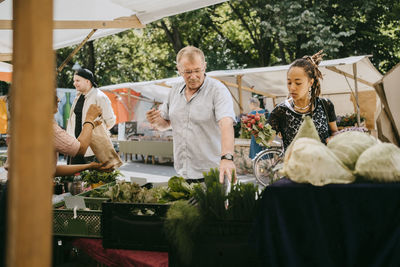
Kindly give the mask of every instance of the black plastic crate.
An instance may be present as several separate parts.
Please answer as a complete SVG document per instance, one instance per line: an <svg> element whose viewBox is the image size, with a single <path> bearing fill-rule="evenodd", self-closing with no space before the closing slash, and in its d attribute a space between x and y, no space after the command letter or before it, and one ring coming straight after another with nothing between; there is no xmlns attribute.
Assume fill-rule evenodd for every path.
<svg viewBox="0 0 400 267"><path fill-rule="evenodd" d="M178 254L172 245L170 246L169 255L169 266L173 267L177 266L181 267L212 266L258 266L255 250L250 245L249 240L249 236L253 222L247 221L230 221L228 220L209 223L205 223L201 228L200 232L193 241L194 244L192 257L189 263L184 264L181 260Z"/></svg>
<svg viewBox="0 0 400 267"><path fill-rule="evenodd" d="M102 219L101 230L103 238L103 247L106 248L143 250L160 251L168 251L168 243L164 231L164 222L167 211L171 204L155 204L133 203L120 203L106 202L102 204L102 210L103 214ZM148 211L152 211L152 215L137 215L138 209L144 214Z"/></svg>

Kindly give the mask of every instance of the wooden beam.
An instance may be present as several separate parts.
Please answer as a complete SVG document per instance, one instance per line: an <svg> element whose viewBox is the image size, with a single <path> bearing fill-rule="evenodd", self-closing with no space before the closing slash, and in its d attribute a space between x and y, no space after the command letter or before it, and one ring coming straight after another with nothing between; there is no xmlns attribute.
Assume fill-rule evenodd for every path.
<svg viewBox="0 0 400 267"><path fill-rule="evenodd" d="M53 114L55 106L55 71L53 45L53 31L52 27L53 13L53 0L13 0L13 15L14 21L13 30L13 75L11 105L11 131L9 185L7 223L8 221L7 238L7 266L24 267L22 266L43 267L51 266L52 228L52 211L53 177L55 169L55 155L53 141Z"/></svg>
<svg viewBox="0 0 400 267"><path fill-rule="evenodd" d="M93 20L73 20L75 21L64 20L60 21L60 20L53 21L53 29L98 29L121 28L123 29L128 28L143 28L146 26L140 22L136 15L129 17L123 17L112 20L97 20L99 21ZM12 30L12 20L0 20L0 30Z"/></svg>
<svg viewBox="0 0 400 267"><path fill-rule="evenodd" d="M156 85L163 86L164 87L171 88L173 87L168 85L164 82L160 83L156 83Z"/></svg>
<svg viewBox="0 0 400 267"><path fill-rule="evenodd" d="M328 66L325 68L332 71L345 76L354 80L355 78L355 76L351 74L345 72L333 66ZM357 77L356 79L357 81L372 87L373 89L373 83L371 83L367 81Z"/></svg>
<svg viewBox="0 0 400 267"><path fill-rule="evenodd" d="M242 89L246 91L247 91L261 95L273 98L277 97L276 96L272 94L264 92L259 91L252 88L246 87L247 86L242 86ZM227 82L221 79L216 77L211 77L218 80L222 82L227 86L238 88L239 86L236 84L229 82Z"/></svg>
<svg viewBox="0 0 400 267"><path fill-rule="evenodd" d="M243 113L243 105L242 88L242 76L244 75L238 75L236 76L237 80L238 88L239 102L240 114Z"/></svg>
<svg viewBox="0 0 400 267"><path fill-rule="evenodd" d="M5 54L0 54L0 60L1 62L6 61L12 61L12 54L11 54L3 53Z"/></svg>

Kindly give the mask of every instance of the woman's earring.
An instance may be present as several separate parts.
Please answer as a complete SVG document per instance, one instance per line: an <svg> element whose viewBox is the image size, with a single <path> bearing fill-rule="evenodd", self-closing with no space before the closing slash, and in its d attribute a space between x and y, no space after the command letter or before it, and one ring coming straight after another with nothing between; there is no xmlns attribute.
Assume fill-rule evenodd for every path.
<svg viewBox="0 0 400 267"><path fill-rule="evenodd" d="M311 87L308 92L309 97L311 100L311 94L312 96L311 92L311 90L312 92Z"/></svg>

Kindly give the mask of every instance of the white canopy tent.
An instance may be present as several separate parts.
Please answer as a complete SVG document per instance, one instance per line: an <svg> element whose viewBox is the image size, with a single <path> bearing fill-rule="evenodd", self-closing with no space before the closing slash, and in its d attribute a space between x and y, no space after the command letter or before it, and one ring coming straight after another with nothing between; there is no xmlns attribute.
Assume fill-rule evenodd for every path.
<svg viewBox="0 0 400 267"><path fill-rule="evenodd" d="M53 49L58 49L80 43L89 35L92 29L98 29L88 40L92 40L123 31L129 28L142 28L147 24L165 17L182 13L226 1L227 0L177 0L173 1L157 0L54 0L54 22ZM12 13L13 0L4 0L0 2L0 61L6 61L11 60L12 54Z"/></svg>
<svg viewBox="0 0 400 267"><path fill-rule="evenodd" d="M374 92L374 84L383 77L372 64L367 56L354 56L345 58L323 61L320 66L323 77L322 84L321 83L323 96L328 97L334 102L337 114L345 114L354 112L354 106L349 97L357 90L360 94L367 91ZM236 103L235 108L236 115L242 112L248 112L247 106L248 100L254 92L255 93L266 96L266 104L268 109L272 110L273 106L283 101L287 95L286 74L290 65L234 70L225 70L213 71L206 73L211 77L218 79L228 87ZM104 90L111 90L119 88L130 88L142 93L143 96L153 99L159 102L163 102L169 91L169 87L183 79L179 77L165 79L145 82L119 84L101 87ZM378 101L375 101L375 106L378 106ZM375 113L379 109L373 109ZM357 81L357 86L355 82L355 76Z"/></svg>
<svg viewBox="0 0 400 267"><path fill-rule="evenodd" d="M385 76L374 85L379 96L382 102L382 111L377 119L377 123L379 138L384 141L393 143L399 146L400 144L400 107L399 103L400 97L400 63L393 68L385 74Z"/></svg>

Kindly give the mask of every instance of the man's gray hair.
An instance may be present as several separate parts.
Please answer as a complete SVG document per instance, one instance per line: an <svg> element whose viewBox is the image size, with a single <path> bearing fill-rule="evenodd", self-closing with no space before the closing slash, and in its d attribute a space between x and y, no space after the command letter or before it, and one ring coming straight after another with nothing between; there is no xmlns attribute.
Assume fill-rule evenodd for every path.
<svg viewBox="0 0 400 267"><path fill-rule="evenodd" d="M181 62L182 57L186 57L190 60L193 60L194 56L197 55L201 58L204 63L205 61L205 57L203 51L193 46L186 46L179 51L176 57L176 64L179 65L180 60Z"/></svg>

